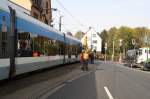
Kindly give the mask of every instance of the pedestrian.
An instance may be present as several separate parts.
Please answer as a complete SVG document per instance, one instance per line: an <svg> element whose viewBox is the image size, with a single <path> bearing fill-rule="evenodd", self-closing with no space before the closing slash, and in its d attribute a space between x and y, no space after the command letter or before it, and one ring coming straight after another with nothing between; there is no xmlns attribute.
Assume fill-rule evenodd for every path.
<svg viewBox="0 0 150 99"><path fill-rule="evenodd" d="M87 51L86 50L83 54L83 69L84 71L88 71L88 67L89 55Z"/></svg>
<svg viewBox="0 0 150 99"><path fill-rule="evenodd" d="M92 65L91 53L90 51L89 56L89 60Z"/></svg>
<svg viewBox="0 0 150 99"><path fill-rule="evenodd" d="M91 64L94 64L94 53L91 51L89 55L89 59Z"/></svg>
<svg viewBox="0 0 150 99"><path fill-rule="evenodd" d="M82 50L82 52L80 54L80 60L81 66L81 70L83 70L84 66L84 59L83 54L84 56L84 50Z"/></svg>
<svg viewBox="0 0 150 99"><path fill-rule="evenodd" d="M92 64L94 64L94 57L95 59L94 55L95 56L93 51L92 54Z"/></svg>

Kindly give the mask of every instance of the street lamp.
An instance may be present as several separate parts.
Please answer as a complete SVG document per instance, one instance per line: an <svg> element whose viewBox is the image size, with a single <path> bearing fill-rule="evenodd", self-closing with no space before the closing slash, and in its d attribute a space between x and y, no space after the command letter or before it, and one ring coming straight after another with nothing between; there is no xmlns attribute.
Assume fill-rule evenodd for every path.
<svg viewBox="0 0 150 99"><path fill-rule="evenodd" d="M149 43L148 38L147 31L146 33L145 40L146 38L145 42L146 40L146 44L147 50L146 48L147 57L147 61L148 59L148 55L149 51L148 44Z"/></svg>
<svg viewBox="0 0 150 99"><path fill-rule="evenodd" d="M89 35L91 35L90 38L90 43L92 44L88 45L91 47L91 50L93 46L92 43L92 33ZM87 34L92 28L93 27L88 27L88 30L84 33Z"/></svg>
<svg viewBox="0 0 150 99"><path fill-rule="evenodd" d="M136 55L135 46L136 42L135 39L132 39L132 44L134 47L134 63L135 61Z"/></svg>
<svg viewBox="0 0 150 99"><path fill-rule="evenodd" d="M52 11L58 11L58 9L56 8L51 8Z"/></svg>
<svg viewBox="0 0 150 99"><path fill-rule="evenodd" d="M62 20L63 16L60 14L60 10L59 10L56 8L52 8L52 11L58 11L59 15L59 31L61 31L62 25Z"/></svg>
<svg viewBox="0 0 150 99"><path fill-rule="evenodd" d="M93 49L93 45L92 38L92 31L90 35L91 35L90 42L91 40L91 51ZM93 29L91 28L93 27L89 27L89 30Z"/></svg>
<svg viewBox="0 0 150 99"><path fill-rule="evenodd" d="M62 23L62 17L64 16L60 16L59 19L59 31L61 31Z"/></svg>

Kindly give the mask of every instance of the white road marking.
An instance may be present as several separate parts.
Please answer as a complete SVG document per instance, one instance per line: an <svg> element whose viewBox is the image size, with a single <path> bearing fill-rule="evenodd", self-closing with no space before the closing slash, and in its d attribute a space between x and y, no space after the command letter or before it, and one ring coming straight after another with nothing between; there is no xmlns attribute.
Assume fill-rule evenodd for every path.
<svg viewBox="0 0 150 99"><path fill-rule="evenodd" d="M104 86L104 88L109 98L110 99L114 99L110 92L106 86Z"/></svg>

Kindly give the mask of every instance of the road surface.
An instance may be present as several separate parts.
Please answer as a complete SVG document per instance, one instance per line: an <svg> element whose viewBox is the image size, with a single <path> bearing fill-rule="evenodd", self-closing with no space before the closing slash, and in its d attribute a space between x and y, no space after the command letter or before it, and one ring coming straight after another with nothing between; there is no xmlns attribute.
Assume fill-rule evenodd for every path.
<svg viewBox="0 0 150 99"><path fill-rule="evenodd" d="M72 80L64 82L62 85L54 89L53 91L49 92L43 97L41 98L52 99L150 99L150 72L142 72L139 70L132 69L116 63L110 62L103 62L97 61L95 65L96 65L96 70L91 70L87 72L83 72L81 76L72 79Z"/></svg>

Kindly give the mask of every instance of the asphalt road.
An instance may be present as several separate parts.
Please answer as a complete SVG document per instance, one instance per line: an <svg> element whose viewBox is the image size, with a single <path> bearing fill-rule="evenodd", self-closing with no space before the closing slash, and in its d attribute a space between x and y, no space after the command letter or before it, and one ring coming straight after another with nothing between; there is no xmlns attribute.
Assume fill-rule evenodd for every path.
<svg viewBox="0 0 150 99"><path fill-rule="evenodd" d="M98 99L150 99L150 73L148 72L142 72L138 70L133 69L120 65L110 62L106 62L97 67L96 75L97 85ZM107 87L112 97L113 98L108 98L108 92L106 98L106 90L103 88L106 87ZM103 92L105 91L105 93Z"/></svg>
<svg viewBox="0 0 150 99"><path fill-rule="evenodd" d="M92 70L88 72L84 72L78 77L74 78L71 80L66 82L60 86L56 88L52 91L47 93L43 98L50 99L150 99L150 72L142 72L138 70L127 68L129 67L125 67L116 63L110 62L96 62L96 70Z"/></svg>

